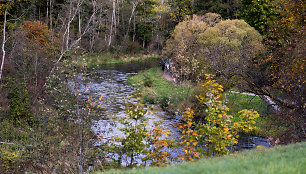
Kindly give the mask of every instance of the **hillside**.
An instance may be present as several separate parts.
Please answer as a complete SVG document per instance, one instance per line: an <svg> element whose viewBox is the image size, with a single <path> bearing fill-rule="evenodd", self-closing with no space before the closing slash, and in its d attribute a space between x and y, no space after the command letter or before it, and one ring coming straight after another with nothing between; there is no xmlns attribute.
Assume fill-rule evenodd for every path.
<svg viewBox="0 0 306 174"><path fill-rule="evenodd" d="M297 174L301 174L306 171L306 142L282 146L278 146L273 148L267 149L262 149L242 152L221 157L203 159L195 162L186 162L176 165L165 167L152 167L133 170L112 170L102 173L111 174L178 174L202 174L206 173L223 174L239 174L245 173L252 174L258 173ZM102 172L98 172L95 174L99 174Z"/></svg>

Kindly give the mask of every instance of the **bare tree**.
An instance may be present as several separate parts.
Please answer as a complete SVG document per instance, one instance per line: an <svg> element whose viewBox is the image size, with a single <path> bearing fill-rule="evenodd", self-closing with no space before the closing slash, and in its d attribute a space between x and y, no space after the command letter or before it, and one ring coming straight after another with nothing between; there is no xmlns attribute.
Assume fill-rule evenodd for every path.
<svg viewBox="0 0 306 174"><path fill-rule="evenodd" d="M80 9L84 2L84 0L79 0L76 2L72 0L70 1L69 12L69 13L67 18L63 20L63 27L65 31L63 35L62 36L62 44L61 53L56 63L57 64L59 63L67 51L71 50L72 48L78 44L85 34L87 34L91 27L91 25L97 10L95 7L96 7L96 1L94 0L92 0L93 7L94 7L91 15L84 29L83 30L75 40L71 42L72 38L70 36L70 32L71 24L75 19L76 15L79 14Z"/></svg>
<svg viewBox="0 0 306 174"><path fill-rule="evenodd" d="M116 4L115 0L112 0L113 7L112 14L111 22L110 31L109 37L108 48L111 44L112 38L113 29L113 25L116 29L116 12L115 14L116 10Z"/></svg>
<svg viewBox="0 0 306 174"><path fill-rule="evenodd" d="M0 71L0 80L1 80L3 69L5 58L6 53L5 49L6 37L6 31L7 15L7 8L4 13L4 19L3 30L3 34L2 49L2 59Z"/></svg>
<svg viewBox="0 0 306 174"><path fill-rule="evenodd" d="M136 8L138 4L138 0L133 0L132 3L132 8L130 17L128 23L128 27L126 32L125 39L127 38L130 28L131 21L134 15Z"/></svg>
<svg viewBox="0 0 306 174"><path fill-rule="evenodd" d="M50 15L49 13L50 24L50 28L52 31L52 24L53 26L52 21L52 15L53 9L52 4L52 0L50 0L49 3L50 11L49 9L50 13L49 11Z"/></svg>

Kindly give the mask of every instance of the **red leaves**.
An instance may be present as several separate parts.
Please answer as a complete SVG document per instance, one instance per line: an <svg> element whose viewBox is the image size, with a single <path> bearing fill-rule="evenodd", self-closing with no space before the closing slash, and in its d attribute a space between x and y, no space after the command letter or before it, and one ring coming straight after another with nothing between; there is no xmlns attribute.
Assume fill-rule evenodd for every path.
<svg viewBox="0 0 306 174"><path fill-rule="evenodd" d="M40 44L45 45L49 43L49 39L51 32L48 28L47 25L39 21L26 21L24 24L23 28L26 32L27 38L31 41L38 41Z"/></svg>

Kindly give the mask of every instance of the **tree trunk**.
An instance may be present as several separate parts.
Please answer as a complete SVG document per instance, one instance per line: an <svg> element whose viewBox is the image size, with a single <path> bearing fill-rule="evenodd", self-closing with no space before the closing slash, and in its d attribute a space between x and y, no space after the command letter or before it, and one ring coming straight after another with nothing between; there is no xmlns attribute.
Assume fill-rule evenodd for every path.
<svg viewBox="0 0 306 174"><path fill-rule="evenodd" d="M81 12L79 10L78 17L78 25L79 23L78 27L79 33L80 35L82 33L81 28Z"/></svg>
<svg viewBox="0 0 306 174"><path fill-rule="evenodd" d="M133 26L133 43L135 41L136 29L136 18L135 20L136 16L137 15L134 15Z"/></svg>
<svg viewBox="0 0 306 174"><path fill-rule="evenodd" d="M115 0L112 0L113 4L112 18L111 22L109 38L108 47L109 48L111 44L112 39L112 35L113 31L114 20L116 20L115 15L115 9L116 11L115 4Z"/></svg>
<svg viewBox="0 0 306 174"><path fill-rule="evenodd" d="M0 81L2 77L2 75L4 64L6 52L5 50L6 36L6 26L7 18L6 20L7 14L7 10L5 10L4 17L3 31L3 35L2 48L2 60L0 70Z"/></svg>
<svg viewBox="0 0 306 174"><path fill-rule="evenodd" d="M194 0L192 0L192 12L194 12Z"/></svg>
<svg viewBox="0 0 306 174"><path fill-rule="evenodd" d="M52 30L52 24L53 26L52 21L52 10L53 12L52 4L52 0L49 1L50 12L49 16L50 20L50 30Z"/></svg>
<svg viewBox="0 0 306 174"><path fill-rule="evenodd" d="M126 32L125 39L127 38L129 31L132 18L134 15L135 10L138 4L138 1L134 2L134 0L132 3L133 5L130 18L129 19L128 24L128 28Z"/></svg>
<svg viewBox="0 0 306 174"><path fill-rule="evenodd" d="M260 97L267 105L272 107L272 108L276 113L280 113L281 112L281 108L269 97L264 95L260 95Z"/></svg>
<svg viewBox="0 0 306 174"><path fill-rule="evenodd" d="M75 45L79 43L79 42L85 34L89 31L90 25L96 13L96 9L93 9L92 15L88 21L86 26L78 38L74 41L70 43L69 41L70 39L69 35L70 29L71 24L75 17L78 13L81 6L84 2L84 0L80 0L77 2L77 6L75 10L73 10L74 7L71 1L70 8L70 12L67 20L68 20L67 24L63 24L65 27L65 32L62 37L62 42L63 46L62 47L61 54L56 63L57 64L59 63L67 51L74 47ZM97 2L93 1L94 4ZM53 70L52 68L52 70L51 73Z"/></svg>

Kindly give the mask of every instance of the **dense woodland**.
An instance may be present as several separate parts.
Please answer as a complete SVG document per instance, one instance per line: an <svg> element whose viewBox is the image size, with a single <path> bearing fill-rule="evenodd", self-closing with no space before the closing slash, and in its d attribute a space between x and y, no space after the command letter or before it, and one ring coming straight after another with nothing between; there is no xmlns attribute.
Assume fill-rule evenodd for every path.
<svg viewBox="0 0 306 174"><path fill-rule="evenodd" d="M76 73L85 72L91 68L79 66L80 56L111 53L116 57L124 55L139 55L152 54L159 55L162 60L170 59L171 69L177 79L195 84L208 80L204 88L213 89L212 95L219 96L222 92L218 85L224 86L224 90L235 88L242 92L248 92L258 95L272 107L273 113L268 116L277 124L287 128L287 134L283 134L282 141L286 143L305 140L305 109L306 105L305 74L305 2L300 0L0 0L1 61L0 74L0 172L19 173L28 171L46 173L81 173L92 170L102 170L114 167L118 167L117 163L106 163L103 152L93 147L95 136L90 130L90 116L96 114L94 109L80 109L77 89L72 94L67 85L67 79L73 79ZM196 152L185 155L185 159L195 159L200 155ZM151 158L162 161L156 165L165 164L164 157L157 157L151 152ZM193 117L193 111L187 110L185 114L187 120ZM217 106L219 100L217 97L215 106L221 113L225 113L224 108ZM156 129L155 138L160 136L162 130ZM255 118L256 113L241 113ZM205 100L199 95L199 102L205 105ZM231 143L225 145L235 144L236 139L230 139ZM236 126L231 134L237 134ZM190 139L190 144L199 142ZM218 150L208 155L218 154ZM201 135L210 136L207 132ZM141 136L147 133L142 131ZM221 148L220 152L226 152Z"/></svg>

